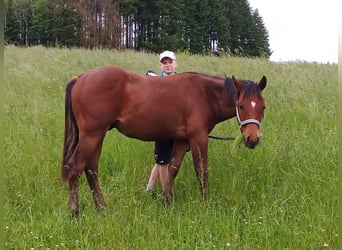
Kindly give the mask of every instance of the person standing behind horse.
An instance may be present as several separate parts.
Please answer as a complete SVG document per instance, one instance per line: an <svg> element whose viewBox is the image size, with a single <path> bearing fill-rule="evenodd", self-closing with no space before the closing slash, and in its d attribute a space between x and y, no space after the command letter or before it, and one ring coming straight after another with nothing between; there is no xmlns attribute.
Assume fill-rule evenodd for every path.
<svg viewBox="0 0 342 250"><path fill-rule="evenodd" d="M173 140L169 140L167 141L155 141L154 155L155 163L152 169L147 186L146 191L150 192L155 193L154 186L159 177L162 187L166 184L168 176L168 166L170 162L171 158L172 151L173 145ZM172 75L176 74L177 60L174 52L170 51L163 51L159 56L160 63L160 67L162 71L159 76L163 77ZM157 76L153 71L149 70L146 74L148 75Z"/></svg>

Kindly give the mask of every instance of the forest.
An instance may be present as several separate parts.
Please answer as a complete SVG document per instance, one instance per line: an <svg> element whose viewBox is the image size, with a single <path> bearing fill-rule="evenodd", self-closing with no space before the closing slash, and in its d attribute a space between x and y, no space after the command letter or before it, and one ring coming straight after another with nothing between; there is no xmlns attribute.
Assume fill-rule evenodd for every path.
<svg viewBox="0 0 342 250"><path fill-rule="evenodd" d="M121 50L126 49L158 53L165 49L177 51L187 51L192 54L205 54L214 53L218 55L222 53L240 56L269 58L272 53L269 44L269 34L257 9L251 9L248 0L177 0L170 1L162 0L94 0L90 1L82 0L5 0L5 8L4 31L5 44L13 44L19 46L28 46L40 45L50 47L74 47L90 49L96 48Z"/></svg>

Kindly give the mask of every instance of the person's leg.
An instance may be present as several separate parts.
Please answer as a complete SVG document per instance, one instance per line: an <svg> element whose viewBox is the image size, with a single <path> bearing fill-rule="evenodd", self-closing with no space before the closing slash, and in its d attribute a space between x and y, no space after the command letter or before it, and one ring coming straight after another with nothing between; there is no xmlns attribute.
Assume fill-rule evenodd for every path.
<svg viewBox="0 0 342 250"><path fill-rule="evenodd" d="M160 170L160 165L156 163L153 168L151 172L149 180L147 186L146 190L149 191L154 191L154 186L160 174L159 172Z"/></svg>
<svg viewBox="0 0 342 250"><path fill-rule="evenodd" d="M168 170L169 164L164 164L166 165L160 165L159 168L159 176L161 184L163 191L166 186L168 179Z"/></svg>
<svg viewBox="0 0 342 250"><path fill-rule="evenodd" d="M173 141L169 141L171 140L167 141L159 142L159 150L160 150L158 155L159 173L160 182L162 187L162 191L164 191L168 182L169 170L169 165L171 158L172 151L173 145Z"/></svg>
<svg viewBox="0 0 342 250"><path fill-rule="evenodd" d="M156 141L155 143L154 156L155 160L155 164L151 172L151 173L147 186L147 191L154 191L154 185L158 178L160 178L160 181L163 188L166 186L168 179L168 163L170 162L173 143L173 141Z"/></svg>

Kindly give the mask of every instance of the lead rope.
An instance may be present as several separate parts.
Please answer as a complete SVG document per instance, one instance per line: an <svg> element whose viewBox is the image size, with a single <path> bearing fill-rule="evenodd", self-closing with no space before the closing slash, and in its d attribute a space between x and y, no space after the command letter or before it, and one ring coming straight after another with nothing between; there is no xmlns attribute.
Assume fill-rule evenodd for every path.
<svg viewBox="0 0 342 250"><path fill-rule="evenodd" d="M212 139L223 140L235 140L235 137L221 137L209 135L207 136Z"/></svg>

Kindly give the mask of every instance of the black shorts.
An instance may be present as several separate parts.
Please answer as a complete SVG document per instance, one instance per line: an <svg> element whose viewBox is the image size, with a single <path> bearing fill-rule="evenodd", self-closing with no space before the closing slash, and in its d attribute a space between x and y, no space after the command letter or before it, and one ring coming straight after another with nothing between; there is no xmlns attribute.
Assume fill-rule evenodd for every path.
<svg viewBox="0 0 342 250"><path fill-rule="evenodd" d="M167 141L155 141L154 157L156 163L161 165L165 165L169 163L171 159L172 150L173 146L173 141L171 140Z"/></svg>

